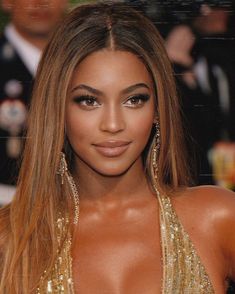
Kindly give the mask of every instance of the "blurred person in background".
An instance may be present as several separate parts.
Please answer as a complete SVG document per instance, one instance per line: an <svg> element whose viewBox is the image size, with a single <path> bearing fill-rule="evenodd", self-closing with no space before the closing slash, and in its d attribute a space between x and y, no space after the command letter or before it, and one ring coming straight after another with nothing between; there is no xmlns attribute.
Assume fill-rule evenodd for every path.
<svg viewBox="0 0 235 294"><path fill-rule="evenodd" d="M189 128L195 141L196 149L198 149L200 162L198 181L199 184L207 184L216 183L231 189L235 189L235 149L234 145L235 137L234 121L235 115L235 91L234 86L235 74L234 70L235 62L234 27L230 27L230 21L233 16L233 6L231 1L223 1L210 0L208 1L194 1L198 7L198 15L191 19L190 24L182 24L173 28L166 38L166 47L170 58L174 64L177 77L179 90L181 94L184 113L189 124Z"/></svg>
<svg viewBox="0 0 235 294"><path fill-rule="evenodd" d="M10 15L10 20L0 38L0 141L0 204L8 202L14 193L19 167L19 159L21 155L24 129L25 128L33 81L41 55L51 33L63 17L66 11L68 4L68 0L1 0L1 8Z"/></svg>

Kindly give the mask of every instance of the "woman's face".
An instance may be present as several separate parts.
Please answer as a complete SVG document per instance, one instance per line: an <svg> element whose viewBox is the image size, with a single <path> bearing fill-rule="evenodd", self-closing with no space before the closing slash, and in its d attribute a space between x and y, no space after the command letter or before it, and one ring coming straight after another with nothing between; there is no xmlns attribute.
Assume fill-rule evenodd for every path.
<svg viewBox="0 0 235 294"><path fill-rule="evenodd" d="M123 51L112 51L107 49L103 49L92 54L85 58L77 67L72 78L69 90L69 95L66 106L66 131L68 139L75 153L76 163L80 168L85 165L100 174L108 176L117 176L124 173L137 162L141 160L141 155L149 138L154 120L155 111L154 94L152 79L145 66L136 55Z"/></svg>

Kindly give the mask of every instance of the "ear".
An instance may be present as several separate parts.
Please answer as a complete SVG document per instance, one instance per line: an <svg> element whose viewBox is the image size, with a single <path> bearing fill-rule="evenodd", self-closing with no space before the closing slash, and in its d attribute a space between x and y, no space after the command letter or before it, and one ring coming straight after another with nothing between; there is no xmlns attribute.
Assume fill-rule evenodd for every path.
<svg viewBox="0 0 235 294"><path fill-rule="evenodd" d="M2 8L4 12L10 13L12 9L14 4L13 5L13 0L1 0L1 8Z"/></svg>

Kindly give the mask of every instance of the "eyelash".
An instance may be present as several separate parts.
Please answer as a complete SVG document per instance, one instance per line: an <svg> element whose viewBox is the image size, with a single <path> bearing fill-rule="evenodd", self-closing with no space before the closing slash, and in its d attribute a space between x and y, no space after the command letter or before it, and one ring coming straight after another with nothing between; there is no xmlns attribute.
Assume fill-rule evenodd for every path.
<svg viewBox="0 0 235 294"><path fill-rule="evenodd" d="M128 98L126 101L130 101L132 99L136 101L136 100L138 101L139 99L140 103L137 103L131 104L135 106L140 106L142 105L150 99L150 96L147 94L136 94L138 95L134 95Z"/></svg>
<svg viewBox="0 0 235 294"><path fill-rule="evenodd" d="M100 105L95 97L94 97L90 95L82 95L74 98L74 100L76 103L86 107L96 107L98 106L94 105L95 102L99 104L97 105ZM131 101L136 100L141 103L132 103L127 107L131 107L136 108L141 107L144 103L148 101L150 97L148 94L137 94L132 96L131 96L127 99L125 103L130 100L133 99L133 100ZM92 104L88 105L87 106L87 102L91 102Z"/></svg>
<svg viewBox="0 0 235 294"><path fill-rule="evenodd" d="M91 107L94 105L86 105L82 104L82 102L86 102L86 103L90 101L91 102L97 102L97 99L95 97L88 95L80 95L82 96L78 96L74 98L74 101L78 104L85 106L89 106L87 107L91 106Z"/></svg>

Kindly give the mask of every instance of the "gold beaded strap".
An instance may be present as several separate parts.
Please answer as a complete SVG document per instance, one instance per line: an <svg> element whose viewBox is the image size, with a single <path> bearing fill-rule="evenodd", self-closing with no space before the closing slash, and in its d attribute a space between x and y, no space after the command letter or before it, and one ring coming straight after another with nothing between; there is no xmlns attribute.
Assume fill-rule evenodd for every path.
<svg viewBox="0 0 235 294"><path fill-rule="evenodd" d="M158 192L158 196L160 207L160 219L163 259L163 277L162 294L215 294L214 290L204 267L188 235L181 224L173 208L169 197L161 196Z"/></svg>
<svg viewBox="0 0 235 294"><path fill-rule="evenodd" d="M36 294L47 294L51 293L56 294L74 294L74 289L72 275L72 268L71 245L71 236L69 235L67 239L64 241L62 249L58 254L55 264L51 272L50 272L48 276L46 271L41 278L40 283L37 289ZM65 232L66 224L68 224L68 218L59 217L57 221L56 226L57 234L57 238L58 244L61 244L63 236L65 236Z"/></svg>

